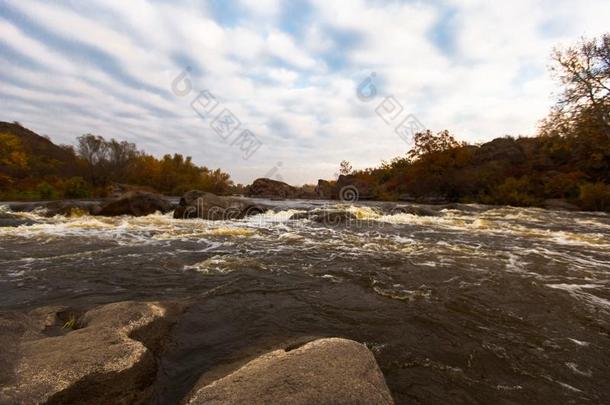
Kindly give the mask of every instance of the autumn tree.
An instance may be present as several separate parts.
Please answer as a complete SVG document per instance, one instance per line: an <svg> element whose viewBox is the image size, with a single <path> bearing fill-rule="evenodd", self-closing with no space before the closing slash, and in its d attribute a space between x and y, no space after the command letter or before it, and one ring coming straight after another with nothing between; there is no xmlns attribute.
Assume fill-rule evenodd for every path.
<svg viewBox="0 0 610 405"><path fill-rule="evenodd" d="M27 167L27 157L23 149L20 139L10 134L0 134L0 165L9 167L22 169Z"/></svg>
<svg viewBox="0 0 610 405"><path fill-rule="evenodd" d="M408 153L407 155L409 159L414 160L436 153L441 152L460 147L466 144L458 141L446 130L441 131L436 134L429 130L415 134L414 139L414 145Z"/></svg>
<svg viewBox="0 0 610 405"><path fill-rule="evenodd" d="M545 135L554 132L567 133L576 126L582 126L584 121L593 130L598 129L610 138L610 34L605 34L600 38L588 40L583 38L577 45L561 49L555 49L552 56L555 63L551 70L562 86L562 91L560 97L549 118L544 121L542 130Z"/></svg>
<svg viewBox="0 0 610 405"><path fill-rule="evenodd" d="M341 175L347 175L351 174L353 170L352 166L350 162L346 160L344 160L340 162L340 169L339 171Z"/></svg>

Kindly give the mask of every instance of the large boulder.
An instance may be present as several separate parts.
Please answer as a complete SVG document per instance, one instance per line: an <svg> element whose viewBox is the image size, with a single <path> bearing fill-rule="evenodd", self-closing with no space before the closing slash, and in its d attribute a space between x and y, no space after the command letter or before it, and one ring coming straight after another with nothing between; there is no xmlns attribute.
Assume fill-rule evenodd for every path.
<svg viewBox="0 0 610 405"><path fill-rule="evenodd" d="M268 198L298 198L301 194L300 190L284 182L279 181L266 178L258 178L248 187L247 194L249 197Z"/></svg>
<svg viewBox="0 0 610 405"><path fill-rule="evenodd" d="M96 201L87 201L65 200L60 201L54 201L46 203L42 206L44 215L50 217L57 215L61 215L68 216L76 214L90 214L93 212L99 211L100 207L100 203Z"/></svg>
<svg viewBox="0 0 610 405"><path fill-rule="evenodd" d="M192 190L184 194L174 212L174 218L180 219L199 218L210 220L218 220L239 219L264 212L267 208L248 199L243 198L218 196L212 193L205 192L196 190Z"/></svg>
<svg viewBox="0 0 610 405"><path fill-rule="evenodd" d="M315 190L318 197L322 199L332 199L333 197L334 185L329 181L321 179L319 179Z"/></svg>
<svg viewBox="0 0 610 405"><path fill-rule="evenodd" d="M183 403L187 404L284 404L393 404L393 399L372 353L363 345L353 341L339 338L327 338L314 341L290 351L276 350L251 361L236 371L207 385L203 381L197 385Z"/></svg>
<svg viewBox="0 0 610 405"><path fill-rule="evenodd" d="M151 385L157 373L156 355L182 308L176 304L153 302L119 302L95 308L82 314L64 307L43 307L28 313L13 312L0 314L0 343L2 347L0 377L0 403L92 403L99 404L110 403L121 404L146 402L151 396Z"/></svg>
<svg viewBox="0 0 610 405"><path fill-rule="evenodd" d="M336 199L347 202L354 202L358 200L366 200L375 199L377 196L373 185L365 180L364 180L353 175L340 175L337 180L333 192L333 198Z"/></svg>
<svg viewBox="0 0 610 405"><path fill-rule="evenodd" d="M521 145L511 138L497 138L489 142L482 144L474 153L475 161L479 163L483 163L491 161L506 161L515 164L525 161L526 157Z"/></svg>
<svg viewBox="0 0 610 405"><path fill-rule="evenodd" d="M135 191L123 194L118 198L105 203L101 205L100 209L94 211L92 214L104 216L119 216L123 215L140 216L146 216L158 212L165 213L171 211L172 207L171 202L161 195L153 193L140 191Z"/></svg>

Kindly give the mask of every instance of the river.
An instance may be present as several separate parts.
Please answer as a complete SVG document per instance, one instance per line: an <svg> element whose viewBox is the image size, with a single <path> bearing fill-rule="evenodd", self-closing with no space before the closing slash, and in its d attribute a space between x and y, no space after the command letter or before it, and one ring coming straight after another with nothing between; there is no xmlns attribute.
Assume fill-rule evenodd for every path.
<svg viewBox="0 0 610 405"><path fill-rule="evenodd" d="M326 205L320 201L276 202L277 210L238 221L174 220L171 214L130 217L56 216L49 219L35 213L12 213L6 206L0 209L0 215L28 220L26 225L0 227L0 310L22 310L53 304L81 307L124 300L182 300L191 306L174 329L172 343L160 360L155 399L159 403L170 403L184 396L202 373L221 374L224 365L238 363L285 343L317 336L342 336L362 342L373 351L397 403L434 404L487 403L610 403L610 214L564 212L539 209L464 205L437 208L438 216L421 216L398 212L393 205L377 203L333 206L357 215L359 221L335 224L289 219L292 214Z"/></svg>

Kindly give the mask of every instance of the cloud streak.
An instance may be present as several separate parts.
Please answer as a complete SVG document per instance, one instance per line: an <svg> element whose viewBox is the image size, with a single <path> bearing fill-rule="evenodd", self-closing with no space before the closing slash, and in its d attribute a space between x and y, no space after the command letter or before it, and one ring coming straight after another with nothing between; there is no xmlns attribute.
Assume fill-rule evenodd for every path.
<svg viewBox="0 0 610 405"><path fill-rule="evenodd" d="M129 1L99 0L83 3L66 1L6 0L0 3L0 96L2 120L17 120L60 143L72 143L77 135L89 132L131 141L153 154L180 153L191 155L197 163L228 170L238 182L250 182L279 164L281 177L294 183L314 182L318 177L332 177L340 160L348 159L359 169L406 152L408 146L374 114L374 109L358 100L355 93L359 82L374 70L381 93L394 96L431 129L450 128L459 138L476 143L506 134L531 134L552 103L551 93L556 90L547 70L551 47L572 42L582 35L594 36L604 32L610 7L607 1L518 1L503 3L470 0L404 1L248 0L197 2L185 0L171 3L139 0ZM189 107L190 100L172 95L170 82L189 65L194 88L211 90L264 144L249 160L241 160L241 154L224 141Z"/></svg>

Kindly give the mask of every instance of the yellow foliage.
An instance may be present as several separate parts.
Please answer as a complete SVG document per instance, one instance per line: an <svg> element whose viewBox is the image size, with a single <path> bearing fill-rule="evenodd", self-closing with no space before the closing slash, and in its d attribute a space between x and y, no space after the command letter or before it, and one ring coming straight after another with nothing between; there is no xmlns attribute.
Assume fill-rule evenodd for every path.
<svg viewBox="0 0 610 405"><path fill-rule="evenodd" d="M5 133L0 133L0 165L18 168L27 168L27 156L22 146L20 139L13 135Z"/></svg>

